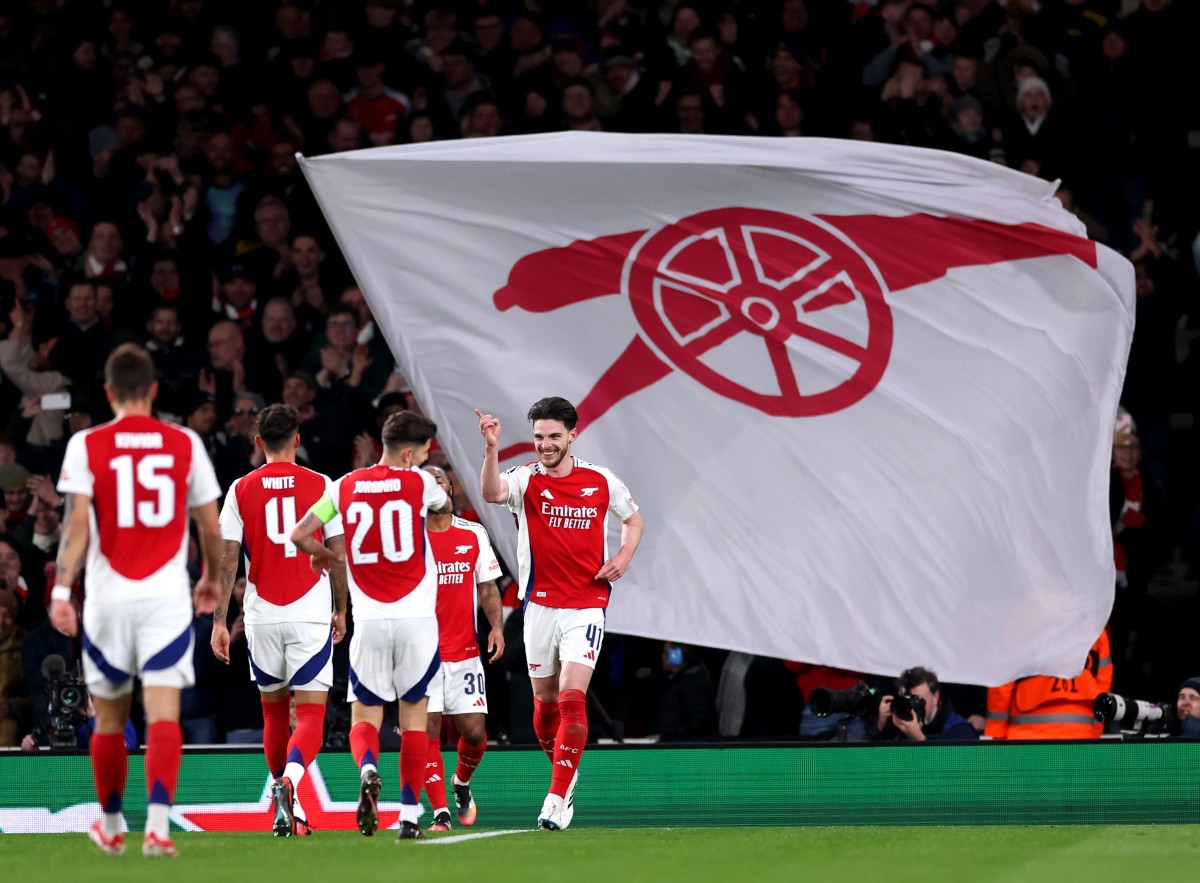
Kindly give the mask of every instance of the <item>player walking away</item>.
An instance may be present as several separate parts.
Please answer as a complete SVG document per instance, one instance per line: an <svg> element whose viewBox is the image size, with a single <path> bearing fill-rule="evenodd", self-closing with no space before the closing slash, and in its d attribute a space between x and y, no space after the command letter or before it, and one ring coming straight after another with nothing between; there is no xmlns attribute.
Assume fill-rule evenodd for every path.
<svg viewBox="0 0 1200 883"><path fill-rule="evenodd" d="M294 791L322 746L327 694L332 682L332 646L344 639L348 587L344 570L335 568L327 575L321 567L312 568L309 555L300 555L289 537L299 517L333 488L330 478L296 464L301 418L295 408L275 403L259 413L255 443L265 454L266 464L237 480L229 489L219 520L223 542L222 593L215 615L211 645L217 658L228 664L230 639L226 618L243 546L245 550L246 588L244 615L252 675L260 690L264 724L263 745L268 768L273 777L274 833L276 837L312 833ZM341 518L335 517L321 531L326 544L339 556L344 555ZM295 693L297 727L289 736L289 687Z"/></svg>
<svg viewBox="0 0 1200 883"><path fill-rule="evenodd" d="M128 768L123 726L130 711L135 676L141 679L148 736L145 763L148 803L143 855L177 855L167 824L181 763L180 690L194 684L192 591L187 572L188 508L198 524L204 567L195 595L216 597L220 550L216 500L221 492L202 441L193 431L156 420L151 413L157 390L154 365L147 351L129 343L112 352L105 365L106 393L116 416L113 421L72 435L67 446L57 491L66 496L65 528L50 611L52 626L72 637L79 629L78 612L68 599L86 557L87 597L82 617L85 678L96 708L96 725L90 748L96 790L104 814L88 834L104 852L119 856L124 850L122 803Z"/></svg>
<svg viewBox="0 0 1200 883"><path fill-rule="evenodd" d="M580 760L587 738L586 692L600 652L611 583L623 575L641 540L644 523L625 484L608 469L579 460L570 454L578 417L574 406L564 398L550 397L537 401L528 411L538 461L498 472L499 419L476 411L486 444L481 476L482 496L489 502L506 504L518 517L519 596L525 605L524 638L534 696L534 731L552 765L551 786L537 821L540 829L562 830L571 823ZM621 520L621 547L613 557L608 557L607 528L610 510Z"/></svg>
<svg viewBox="0 0 1200 883"><path fill-rule="evenodd" d="M291 542L329 567L347 565L354 623L349 656L349 697L352 701L350 747L362 774L357 822L362 835L373 836L378 825L378 798L381 786L377 765L380 750L379 733L385 703L399 699L400 739L401 824L398 840L424 837L418 824L419 801L428 749L426 710L428 685L439 667L436 609L437 571L424 525L427 513L451 513L451 501L432 476L418 467L426 460L437 425L420 415L405 410L390 416L383 426L384 455L378 465L353 471L334 482L330 492L314 505L291 533ZM340 514L350 535L345 557L315 540L312 534Z"/></svg>
<svg viewBox="0 0 1200 883"><path fill-rule="evenodd" d="M458 819L465 827L473 826L478 815L469 783L485 752L487 703L484 674L476 631L476 610L481 606L489 623L488 650L491 662L496 662L504 652L501 599L496 580L502 572L483 526L450 514L433 514L426 526L438 573L437 618L439 627L441 664L429 686L428 724L429 750L424 787L434 816L430 831L451 830L440 744L443 713L453 716L460 735L457 747L458 761L452 781ZM454 490L445 471L437 467L426 467L453 502Z"/></svg>

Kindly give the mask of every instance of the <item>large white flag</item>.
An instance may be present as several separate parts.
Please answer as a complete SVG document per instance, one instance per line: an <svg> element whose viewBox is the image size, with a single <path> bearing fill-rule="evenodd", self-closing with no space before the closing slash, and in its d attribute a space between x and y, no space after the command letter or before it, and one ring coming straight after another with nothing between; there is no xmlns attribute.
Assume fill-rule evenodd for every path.
<svg viewBox="0 0 1200 883"><path fill-rule="evenodd" d="M990 164L940 152L840 141L569 133L374 149L305 160L302 166L385 335L502 555L513 565L516 528L504 507L481 504L475 475L484 451L474 407L502 418L502 468L533 459L526 410L539 397L561 394L579 405L578 456L609 467L628 484L646 522L645 541L610 601L609 630L883 673L926 664L948 680L994 684L1027 674L1075 675L1110 613L1114 579L1107 493L1112 426L1133 327L1133 273L1125 259L1085 239L1082 225L1056 203L1051 184Z"/></svg>

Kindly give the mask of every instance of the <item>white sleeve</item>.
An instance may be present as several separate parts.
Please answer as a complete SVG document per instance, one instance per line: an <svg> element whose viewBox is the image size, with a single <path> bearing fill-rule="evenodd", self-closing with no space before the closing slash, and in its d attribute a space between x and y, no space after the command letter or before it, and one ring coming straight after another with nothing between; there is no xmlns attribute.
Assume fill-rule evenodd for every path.
<svg viewBox="0 0 1200 883"><path fill-rule="evenodd" d="M72 435L67 444L56 490L61 494L77 494L92 497L94 489L94 476L90 469L85 441L86 433L80 432Z"/></svg>
<svg viewBox="0 0 1200 883"><path fill-rule="evenodd" d="M521 509L523 496L528 484L529 479L532 473L527 466L522 465L510 468L499 476L506 484L508 488L508 496L505 502L508 508L515 513L519 513Z"/></svg>
<svg viewBox="0 0 1200 883"><path fill-rule="evenodd" d="M327 539L344 535L344 527L340 512L323 526L323 537ZM333 503L336 511L337 509L338 494L337 490L340 485L340 478L337 482L325 476L326 487L325 494Z"/></svg>
<svg viewBox="0 0 1200 883"><path fill-rule="evenodd" d="M442 506L449 498L443 489L439 486L431 473L421 469L416 469L417 474L421 475L425 485L423 501L427 510L433 510Z"/></svg>
<svg viewBox="0 0 1200 883"><path fill-rule="evenodd" d="M476 562L475 577L477 584L481 584L487 581L497 579L502 575L502 571L485 529L479 525L472 525L472 529L478 538L479 554Z"/></svg>
<svg viewBox="0 0 1200 883"><path fill-rule="evenodd" d="M244 536L244 523L237 500L236 493L242 479L238 479L231 487L227 494L219 517L220 533L222 539L241 542Z"/></svg>
<svg viewBox="0 0 1200 883"><path fill-rule="evenodd" d="M609 509L623 522L639 510L624 482L609 470L603 468L602 473L606 476L609 488Z"/></svg>
<svg viewBox="0 0 1200 883"><path fill-rule="evenodd" d="M191 430L184 428L192 444L192 461L188 479L188 507L195 508L216 500L220 498L220 487L213 467L203 443L198 434Z"/></svg>

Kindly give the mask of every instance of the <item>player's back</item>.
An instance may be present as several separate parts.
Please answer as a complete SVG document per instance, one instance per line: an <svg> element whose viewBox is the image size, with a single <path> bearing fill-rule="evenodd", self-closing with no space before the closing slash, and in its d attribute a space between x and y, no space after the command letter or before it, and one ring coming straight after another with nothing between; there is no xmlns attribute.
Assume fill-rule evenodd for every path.
<svg viewBox="0 0 1200 883"><path fill-rule="evenodd" d="M247 589L245 604L247 624L269 621L322 622L328 619L332 607L327 576L313 573L307 555L300 554L289 537L299 518L330 489L332 483L326 476L294 463L277 462L264 465L236 480L222 515L223 533L228 519L240 517L242 524L241 534L247 563ZM326 527L325 535L339 535L341 522L335 532Z"/></svg>
<svg viewBox="0 0 1200 883"><path fill-rule="evenodd" d="M345 525L348 572L356 620L431 617L435 615L436 591L436 568L426 539L425 518L429 504L444 496L431 475L424 470L378 465L352 471L336 483L337 507Z"/></svg>
<svg viewBox="0 0 1200 883"><path fill-rule="evenodd" d="M132 601L174 592L189 593L187 566L189 508L199 491L207 503L219 490L211 477L211 467L199 437L189 430L146 416L127 416L79 433L70 440L59 485L69 492L90 487L94 536L89 546L87 562L88 595L91 600ZM199 490L193 478L204 486Z"/></svg>

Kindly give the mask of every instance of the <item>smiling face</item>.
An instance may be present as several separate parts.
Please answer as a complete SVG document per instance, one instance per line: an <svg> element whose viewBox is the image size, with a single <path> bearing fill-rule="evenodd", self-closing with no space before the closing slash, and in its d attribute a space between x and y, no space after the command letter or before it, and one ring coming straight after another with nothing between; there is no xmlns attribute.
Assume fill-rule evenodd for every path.
<svg viewBox="0 0 1200 883"><path fill-rule="evenodd" d="M548 419L539 419L533 423L533 434L535 449L540 460L545 469L553 475L563 465L570 452L570 446L576 435L575 430L567 430L563 421Z"/></svg>

